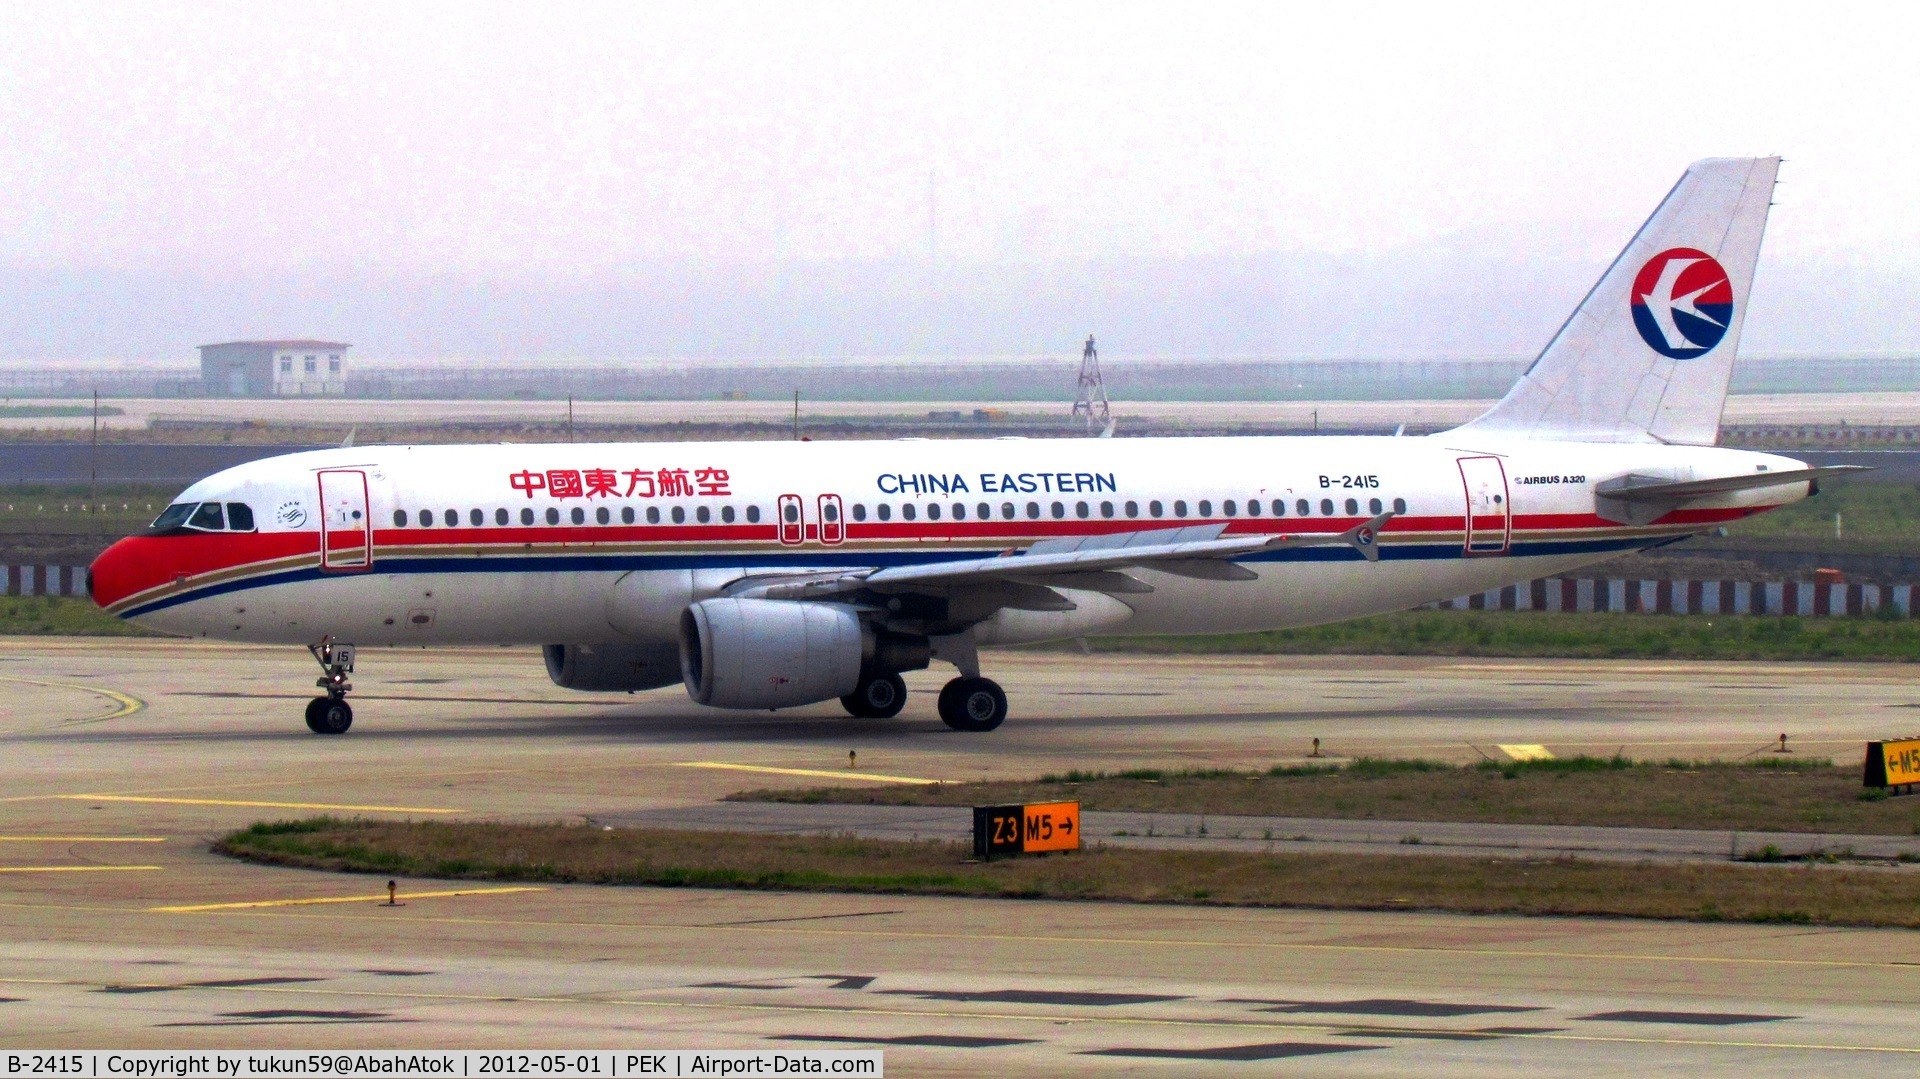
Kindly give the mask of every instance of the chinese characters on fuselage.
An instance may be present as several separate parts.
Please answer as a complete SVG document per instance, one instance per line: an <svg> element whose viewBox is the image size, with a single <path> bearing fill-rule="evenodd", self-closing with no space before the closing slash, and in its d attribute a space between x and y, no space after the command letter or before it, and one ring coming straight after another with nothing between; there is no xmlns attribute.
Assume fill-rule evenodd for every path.
<svg viewBox="0 0 1920 1079"><path fill-rule="evenodd" d="M732 495L728 469L708 468L615 469L597 468L580 470L576 469L523 470L509 474L509 485L532 500L539 491L553 498L633 498L728 497Z"/></svg>

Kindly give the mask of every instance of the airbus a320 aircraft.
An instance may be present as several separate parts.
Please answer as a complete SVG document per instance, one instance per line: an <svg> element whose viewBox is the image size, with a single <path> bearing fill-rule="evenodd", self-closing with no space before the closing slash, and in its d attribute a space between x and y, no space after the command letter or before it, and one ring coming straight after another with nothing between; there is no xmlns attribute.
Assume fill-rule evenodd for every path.
<svg viewBox="0 0 1920 1079"><path fill-rule="evenodd" d="M345 733L355 645L541 644L552 681L573 690L637 691L683 683L694 702L724 708L775 709L837 699L856 717L893 717L907 701L901 674L942 661L959 671L938 696L939 718L957 730L993 730L1008 715L1004 691L981 673L979 646L1109 634L1200 634L1303 626L1383 612L1566 571L1624 552L1662 544L1811 495L1824 469L1779 456L1714 448L1779 160L1701 160L1685 174L1503 400L1467 425L1425 437L1282 437L350 447L292 454L234 467L193 484L141 534L117 542L90 567L89 591L105 610L161 631L226 640L307 645L324 668L306 723L318 734Z"/></svg>

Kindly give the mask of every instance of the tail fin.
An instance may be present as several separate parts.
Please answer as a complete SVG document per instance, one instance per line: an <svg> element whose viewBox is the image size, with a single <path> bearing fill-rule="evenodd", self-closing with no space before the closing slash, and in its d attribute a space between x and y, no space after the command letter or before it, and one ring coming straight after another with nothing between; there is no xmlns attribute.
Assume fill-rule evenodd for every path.
<svg viewBox="0 0 1920 1079"><path fill-rule="evenodd" d="M1708 159L1693 164L1502 401L1461 430L1546 439L1710 445L1715 442L1780 158Z"/></svg>

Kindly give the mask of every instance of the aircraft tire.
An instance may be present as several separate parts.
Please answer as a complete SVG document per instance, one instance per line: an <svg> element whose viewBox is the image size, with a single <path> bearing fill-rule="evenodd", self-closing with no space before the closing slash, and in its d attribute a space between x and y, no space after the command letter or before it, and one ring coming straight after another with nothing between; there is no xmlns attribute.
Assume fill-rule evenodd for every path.
<svg viewBox="0 0 1920 1079"><path fill-rule="evenodd" d="M345 700L335 700L325 697L318 697L309 702L306 712L307 725L314 733L326 735L337 735L346 733L353 722L352 708Z"/></svg>
<svg viewBox="0 0 1920 1079"><path fill-rule="evenodd" d="M905 705L907 697L906 686L898 674L889 673L862 679L854 692L840 698L843 707L854 717L884 719L898 715Z"/></svg>
<svg viewBox="0 0 1920 1079"><path fill-rule="evenodd" d="M956 730L982 732L995 729L1005 720L1008 710L1007 699L1001 687L989 678L962 678L952 679L941 691L938 708L942 722Z"/></svg>

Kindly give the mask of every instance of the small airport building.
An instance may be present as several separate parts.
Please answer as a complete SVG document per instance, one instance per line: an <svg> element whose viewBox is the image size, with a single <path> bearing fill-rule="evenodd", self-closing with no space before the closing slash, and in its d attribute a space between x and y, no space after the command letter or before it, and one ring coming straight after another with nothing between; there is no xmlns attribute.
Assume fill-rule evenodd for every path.
<svg viewBox="0 0 1920 1079"><path fill-rule="evenodd" d="M199 345L204 391L208 397L343 396L347 392L345 353L350 346L346 343L315 340L258 340Z"/></svg>

